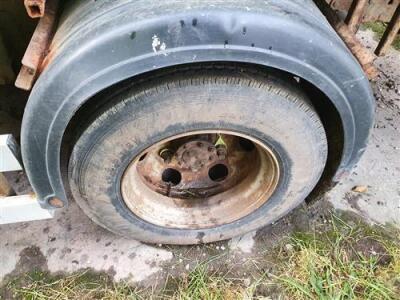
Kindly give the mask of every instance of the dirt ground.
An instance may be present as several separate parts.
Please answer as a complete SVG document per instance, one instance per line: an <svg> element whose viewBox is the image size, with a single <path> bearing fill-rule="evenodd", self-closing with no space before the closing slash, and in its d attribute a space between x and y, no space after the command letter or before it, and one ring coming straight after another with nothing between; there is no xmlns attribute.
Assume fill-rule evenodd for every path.
<svg viewBox="0 0 400 300"><path fill-rule="evenodd" d="M372 85L376 99L376 118L374 128L366 151L359 163L350 176L344 180L326 196L335 208L354 211L372 221L384 224L393 223L400 227L400 52L393 49L387 56L377 59L376 64L381 72L377 82ZM359 38L368 47L375 49L377 43L373 38L372 31L359 31ZM359 185L368 187L367 193L357 194L350 192L353 187Z"/></svg>
<svg viewBox="0 0 400 300"><path fill-rule="evenodd" d="M255 264L254 258L263 255L283 237L296 230L307 230L312 222L324 222L331 208L355 212L369 221L382 224L391 223L400 228L400 52L392 50L389 56L376 60L382 73L373 87L377 99L376 122L367 151L351 175L329 192L324 198L312 207L301 207L279 222L260 230L229 241L200 246L186 247L168 247L161 245L149 245L119 237L104 230L89 220L73 202L68 209L56 214L55 218L51 220L0 226L1 237L0 246L0 282L9 275L26 272L36 267L53 272L71 272L88 268L96 271L107 272L116 280L123 280L144 285L153 285L158 282L163 282L167 276L179 275L190 271L198 261L206 258L216 261L210 265L216 269L234 268L237 274L244 278L249 275L249 270L256 268L268 268L268 261L261 265ZM360 32L359 36L369 46L376 45L372 32ZM367 190L362 193L352 192L353 186L366 186Z"/></svg>

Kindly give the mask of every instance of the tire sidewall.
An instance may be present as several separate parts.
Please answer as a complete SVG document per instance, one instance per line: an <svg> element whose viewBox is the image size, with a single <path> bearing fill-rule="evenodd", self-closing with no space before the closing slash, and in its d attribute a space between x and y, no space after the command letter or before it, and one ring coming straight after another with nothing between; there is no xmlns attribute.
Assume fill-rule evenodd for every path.
<svg viewBox="0 0 400 300"><path fill-rule="evenodd" d="M268 80L251 77L233 76L229 78L216 76L216 80L209 81L188 79L172 80L139 89L134 88L112 99L115 105L101 113L97 119L88 126L75 145L70 162L70 183L72 192L77 202L94 221L118 234L152 243L175 244L194 244L227 239L254 230L275 221L300 204L311 191L321 175L326 161L326 138L319 120L302 93L278 80ZM229 130L250 136L269 147L277 157L281 171L279 183L271 198L261 207L249 215L234 222L213 228L193 230L167 228L154 225L139 218L128 209L121 195L121 179L127 167L135 157L157 142L179 134L210 129ZM96 183L90 182L95 177Z"/></svg>

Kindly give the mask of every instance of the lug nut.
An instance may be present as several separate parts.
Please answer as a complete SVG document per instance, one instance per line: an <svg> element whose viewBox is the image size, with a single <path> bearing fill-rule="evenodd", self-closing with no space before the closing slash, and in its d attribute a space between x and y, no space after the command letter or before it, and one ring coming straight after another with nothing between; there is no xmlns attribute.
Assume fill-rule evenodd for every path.
<svg viewBox="0 0 400 300"><path fill-rule="evenodd" d="M225 159L227 155L227 151L226 147L222 146L223 145L218 145L217 148L217 154L219 159L221 160Z"/></svg>
<svg viewBox="0 0 400 300"><path fill-rule="evenodd" d="M173 150L167 149L163 149L159 152L159 156L163 159L165 163L169 163L171 160L174 154L172 151Z"/></svg>

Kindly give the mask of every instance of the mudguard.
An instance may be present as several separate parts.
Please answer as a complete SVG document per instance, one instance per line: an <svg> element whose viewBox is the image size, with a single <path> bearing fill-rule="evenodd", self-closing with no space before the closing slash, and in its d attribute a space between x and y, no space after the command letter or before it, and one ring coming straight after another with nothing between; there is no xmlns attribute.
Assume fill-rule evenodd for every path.
<svg viewBox="0 0 400 300"><path fill-rule="evenodd" d="M344 132L344 147L341 161L335 179L352 168L364 150L373 120L374 100L369 83L359 64L311 0L270 0L266 1L252 0L168 0L164 1L146 0L116 0L92 1L71 1L65 9L46 61L46 67L33 89L25 111L22 129L22 152L24 165L31 183L43 207L50 207L48 201L54 197L68 203L62 178L60 156L63 135L71 119L79 108L94 95L112 85L140 74L174 65L215 61L252 63L284 70L308 81L318 88L332 101L340 115Z"/></svg>

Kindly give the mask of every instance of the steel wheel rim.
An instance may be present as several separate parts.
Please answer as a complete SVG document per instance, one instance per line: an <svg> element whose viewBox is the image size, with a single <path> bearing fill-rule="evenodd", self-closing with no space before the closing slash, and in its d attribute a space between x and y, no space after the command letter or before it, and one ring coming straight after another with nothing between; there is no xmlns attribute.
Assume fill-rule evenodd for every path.
<svg viewBox="0 0 400 300"><path fill-rule="evenodd" d="M127 167L121 179L121 193L123 200L130 211L138 217L149 223L163 227L179 229L203 229L216 227L237 221L250 214L268 202L278 185L280 174L280 169L277 157L268 146L249 136L238 132L219 130L209 130L186 133L169 138L156 143L135 157ZM215 136L222 139L223 146L214 144L215 149L209 149ZM205 148L211 153L217 157L205 159ZM248 141L254 148L247 150L241 141ZM172 145L176 145L169 157L164 152ZM210 141L201 140L206 145L199 145L199 137L207 136ZM217 149L226 149L225 157L218 155ZM211 172L219 165L224 165L217 172Z"/></svg>

